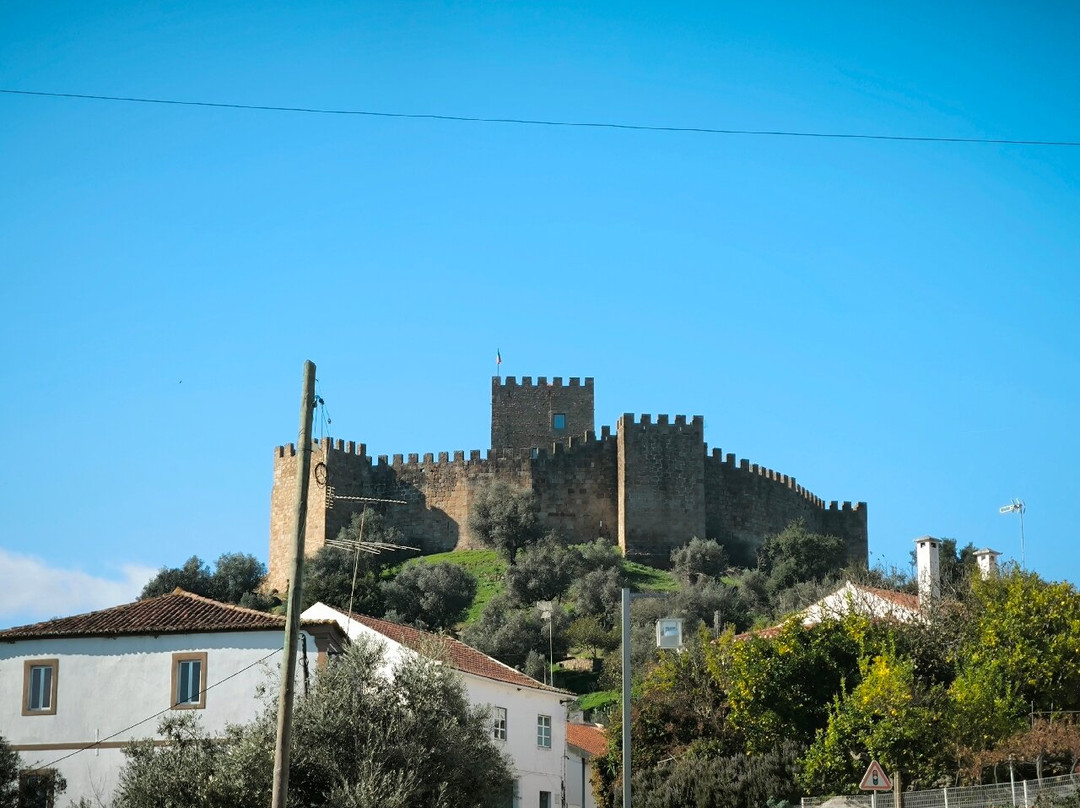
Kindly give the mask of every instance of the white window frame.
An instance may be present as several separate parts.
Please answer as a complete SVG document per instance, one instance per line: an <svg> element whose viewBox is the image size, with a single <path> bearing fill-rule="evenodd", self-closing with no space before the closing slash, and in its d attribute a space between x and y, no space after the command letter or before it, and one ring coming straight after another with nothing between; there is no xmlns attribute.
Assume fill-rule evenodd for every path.
<svg viewBox="0 0 1080 808"><path fill-rule="evenodd" d="M492 706L492 723L493 737L495 740L506 741L508 736L508 716L507 709L502 707Z"/></svg>
<svg viewBox="0 0 1080 808"><path fill-rule="evenodd" d="M548 715L537 715L537 744L538 748L547 749L552 749L552 718Z"/></svg>

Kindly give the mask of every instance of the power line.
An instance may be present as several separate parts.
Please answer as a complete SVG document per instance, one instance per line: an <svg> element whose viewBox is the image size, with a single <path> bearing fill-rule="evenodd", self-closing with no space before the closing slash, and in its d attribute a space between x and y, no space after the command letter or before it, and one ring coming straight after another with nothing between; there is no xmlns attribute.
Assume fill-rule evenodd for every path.
<svg viewBox="0 0 1080 808"><path fill-rule="evenodd" d="M401 113L366 110L262 105L169 99L96 95L8 89L0 88L0 93L17 95L86 100L278 112L460 122L492 124L604 129L675 133L862 140L939 143L1068 147L1080 147L1080 141L1026 140L998 138L974 138L931 136L881 135L859 133L739 129L633 124L606 122L511 118L497 118L427 113Z"/></svg>

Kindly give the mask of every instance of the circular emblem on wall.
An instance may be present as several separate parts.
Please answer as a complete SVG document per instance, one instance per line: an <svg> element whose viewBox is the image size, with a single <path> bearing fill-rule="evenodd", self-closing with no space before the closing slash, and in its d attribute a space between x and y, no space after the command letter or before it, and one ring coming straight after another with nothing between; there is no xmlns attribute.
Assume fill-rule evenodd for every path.
<svg viewBox="0 0 1080 808"><path fill-rule="evenodd" d="M314 475L317 484L321 486L325 485L327 481L327 467L325 463L321 462L315 466Z"/></svg>

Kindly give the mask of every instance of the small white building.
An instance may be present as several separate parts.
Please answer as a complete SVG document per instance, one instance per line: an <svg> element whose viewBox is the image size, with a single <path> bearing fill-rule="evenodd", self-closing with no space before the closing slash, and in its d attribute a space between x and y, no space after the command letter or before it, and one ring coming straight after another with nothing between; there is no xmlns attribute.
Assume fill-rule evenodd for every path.
<svg viewBox="0 0 1080 808"><path fill-rule="evenodd" d="M558 808L564 805L564 790L567 774L567 735L566 704L575 697L570 693L544 684L454 639L392 622L354 614L317 602L302 614L303 619L318 621L334 620L350 639L364 636L381 641L389 664L408 654L434 652L461 675L470 703L490 708L493 737L505 750L513 762L515 779L513 806L517 808Z"/></svg>
<svg viewBox="0 0 1080 808"><path fill-rule="evenodd" d="M125 760L121 750L134 739L155 738L158 720L170 710L198 710L203 727L211 734L221 733L227 724L251 721L262 710L258 689L268 684L276 692L286 618L219 602L177 589L170 594L85 614L0 630L0 732L20 755L25 766L24 778L57 771L68 783L58 805L85 797L94 804L108 803ZM340 648L345 638L333 623L305 623L303 633L306 656L297 667L299 677Z"/></svg>
<svg viewBox="0 0 1080 808"><path fill-rule="evenodd" d="M607 749L607 740L602 727L594 724L568 723L567 728L567 808L596 808L596 803L592 787L593 759L603 755Z"/></svg>

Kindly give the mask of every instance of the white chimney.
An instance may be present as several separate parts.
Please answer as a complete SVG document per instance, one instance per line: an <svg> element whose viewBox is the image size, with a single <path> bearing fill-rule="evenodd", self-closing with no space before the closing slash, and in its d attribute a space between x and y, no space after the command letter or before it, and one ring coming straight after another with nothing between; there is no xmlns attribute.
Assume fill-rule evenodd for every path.
<svg viewBox="0 0 1080 808"><path fill-rule="evenodd" d="M998 557L1001 553L988 548L984 548L974 553L982 581L992 578L996 578L998 573Z"/></svg>
<svg viewBox="0 0 1080 808"><path fill-rule="evenodd" d="M939 556L941 541L928 535L916 540L917 577L920 609L925 610L929 608L940 599L941 589Z"/></svg>

